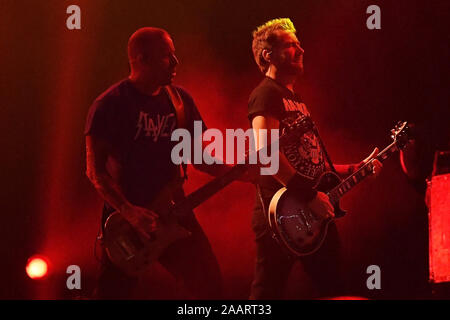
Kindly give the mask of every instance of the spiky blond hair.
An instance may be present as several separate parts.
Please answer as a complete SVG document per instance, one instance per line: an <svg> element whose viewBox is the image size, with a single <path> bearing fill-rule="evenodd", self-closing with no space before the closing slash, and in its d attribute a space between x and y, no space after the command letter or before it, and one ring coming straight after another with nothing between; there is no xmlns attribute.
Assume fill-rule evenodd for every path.
<svg viewBox="0 0 450 320"><path fill-rule="evenodd" d="M295 33L296 30L292 21L288 18L276 18L278 19L273 19L256 28L256 29L252 34L253 38L252 45L252 49L255 61L261 71L261 72L265 74L268 68L269 64L262 56L262 52L264 49L271 50L276 42L276 36L275 31L281 30Z"/></svg>

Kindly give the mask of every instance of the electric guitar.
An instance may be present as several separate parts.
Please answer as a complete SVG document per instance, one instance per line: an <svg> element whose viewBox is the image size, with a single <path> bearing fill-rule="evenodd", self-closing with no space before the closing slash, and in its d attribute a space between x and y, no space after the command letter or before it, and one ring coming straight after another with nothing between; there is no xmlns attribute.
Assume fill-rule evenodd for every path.
<svg viewBox="0 0 450 320"><path fill-rule="evenodd" d="M250 166L249 161L250 155L248 151L243 162L232 167L225 175L215 178L177 203L174 202L172 194L172 186L169 184L164 187L147 208L158 214L156 230L152 234L152 239L148 241L142 240L128 221L118 212L113 212L105 222L103 236L103 243L110 261L121 270L130 275L138 275L159 258L163 251L173 242L189 236L190 232L177 223L177 219L193 209L242 175ZM282 144L288 139L299 138L305 133L312 130L313 124L309 117L301 117L289 125L277 141L271 142ZM256 153L256 160L261 151L270 147L270 144Z"/></svg>
<svg viewBox="0 0 450 320"><path fill-rule="evenodd" d="M294 192L281 187L275 194L271 200L269 207L268 216L269 224L274 236L283 248L287 249L291 253L296 256L302 256L311 254L318 250L322 244L326 236L329 223L334 219L330 217L323 217L316 214L310 209L306 203L302 202ZM335 217L338 218L344 216L346 212L340 208L339 203L340 198L353 187L372 173L373 169L372 161L376 159L382 162L395 152L405 147L409 140L409 130L407 122L400 122L391 130L393 142L377 155L377 157L368 162L344 180L343 180L334 172L325 172L319 178L315 186L316 190L323 192L328 195L330 201L334 208Z"/></svg>

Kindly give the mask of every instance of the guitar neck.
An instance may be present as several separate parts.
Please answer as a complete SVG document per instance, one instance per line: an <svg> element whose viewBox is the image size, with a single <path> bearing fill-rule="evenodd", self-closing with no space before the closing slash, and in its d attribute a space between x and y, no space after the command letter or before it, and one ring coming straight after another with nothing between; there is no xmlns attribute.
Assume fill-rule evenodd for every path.
<svg viewBox="0 0 450 320"><path fill-rule="evenodd" d="M232 167L228 172L223 175L212 180L203 186L196 190L190 194L182 201L175 206L176 210L174 211L182 214L188 210L192 210L215 194L232 182L240 177L247 170L249 165L245 164L239 164Z"/></svg>
<svg viewBox="0 0 450 320"><path fill-rule="evenodd" d="M328 195L332 204L336 204L342 196L367 177L371 175L373 170L373 166L372 161L369 161L351 175L344 180L338 185L328 192ZM397 146L395 142L394 142L387 147L377 155L376 159L382 162L388 158L394 153L398 150Z"/></svg>
<svg viewBox="0 0 450 320"><path fill-rule="evenodd" d="M187 196L184 200L176 204L173 210L175 214L182 214L187 211L193 209L222 189L241 176L248 170L250 166L259 166L257 163L261 152L265 152L267 156L267 152L272 146L277 145L276 151L279 147L279 146L285 143L285 141L291 138L292 133L285 133L279 137L276 141L274 141L257 151L252 151L251 153L247 150L244 160L234 166L225 174L212 180ZM296 134L301 135L312 129L311 128L309 123L298 128ZM251 158L256 161L252 163ZM254 163L256 164L249 164Z"/></svg>

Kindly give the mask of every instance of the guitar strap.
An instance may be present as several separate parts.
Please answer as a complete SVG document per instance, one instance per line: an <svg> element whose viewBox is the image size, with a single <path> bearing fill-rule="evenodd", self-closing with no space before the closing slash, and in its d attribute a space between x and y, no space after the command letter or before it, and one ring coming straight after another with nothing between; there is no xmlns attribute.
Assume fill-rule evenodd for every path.
<svg viewBox="0 0 450 320"><path fill-rule="evenodd" d="M177 89L170 85L166 85L165 88L174 107L176 112L177 123L177 127L180 128L186 128L186 115L183 101ZM183 180L187 180L187 164L183 163L182 162L181 167L183 173L181 176Z"/></svg>
<svg viewBox="0 0 450 320"><path fill-rule="evenodd" d="M171 101L174 106L176 111L177 123L177 127L180 128L185 128L186 126L186 122L184 105L180 95L176 88L172 86L169 85L165 87L165 88L169 96Z"/></svg>
<svg viewBox="0 0 450 320"><path fill-rule="evenodd" d="M332 162L320 136L316 125L313 122L313 131L317 137L319 141L319 143L327 161L332 171L337 174L336 170Z"/></svg>

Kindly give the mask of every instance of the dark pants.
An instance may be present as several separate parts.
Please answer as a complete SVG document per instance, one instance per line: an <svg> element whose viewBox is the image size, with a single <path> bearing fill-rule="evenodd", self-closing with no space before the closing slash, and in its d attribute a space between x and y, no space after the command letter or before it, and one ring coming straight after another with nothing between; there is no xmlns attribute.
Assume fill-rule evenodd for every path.
<svg viewBox="0 0 450 320"><path fill-rule="evenodd" d="M160 257L159 262L165 269L174 276L177 281L181 282L191 295L185 299L220 299L222 296L222 282L221 275L218 263L207 238L193 213L189 213L184 219L180 220L180 224L192 233L189 237L177 241L170 245ZM100 299L140 299L144 297L136 296L135 289L140 279L136 278L130 277L114 266L103 251L102 255L101 268L98 280L95 294L95 298Z"/></svg>
<svg viewBox="0 0 450 320"><path fill-rule="evenodd" d="M335 223L330 223L327 237L319 250L310 255L302 257L294 257L281 247L276 240L272 238L272 234L267 225L263 227L263 223L267 224L265 216L265 210L268 206L270 199L260 199L258 197L254 211L254 229L256 233L256 261L254 278L251 289L250 299L262 300L283 298L283 294L293 265L297 262L301 263L305 272L310 278L315 292L309 292L301 295L307 298L312 299L322 297L331 297L344 294L344 282L341 276L339 258L340 245L337 229ZM264 206L260 204L263 200ZM260 220L263 216L265 220Z"/></svg>

